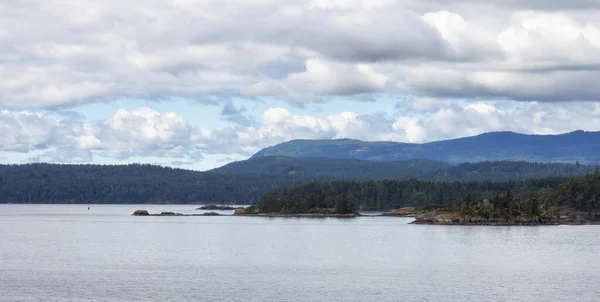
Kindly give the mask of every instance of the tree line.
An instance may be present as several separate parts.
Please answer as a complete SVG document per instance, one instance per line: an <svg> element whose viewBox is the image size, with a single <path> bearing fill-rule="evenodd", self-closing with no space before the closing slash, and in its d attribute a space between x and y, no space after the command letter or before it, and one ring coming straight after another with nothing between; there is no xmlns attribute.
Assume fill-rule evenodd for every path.
<svg viewBox="0 0 600 302"><path fill-rule="evenodd" d="M283 201L292 199L296 202L312 205L316 208L323 207L331 208L334 204L337 197L343 194L350 194L355 200L357 209L366 210L386 210L412 206L424 207L433 205L459 207L463 211L475 209L474 204L480 205L483 200L487 200L496 206L496 211L510 211L515 210L522 211L525 203L534 203L533 208L538 209L549 207L562 207L582 211L600 211L600 173L596 172L585 176L556 178L533 179L516 181L496 182L487 181L477 182L437 182L417 180L345 181L316 182L289 189L285 189L276 194L268 195L259 201L259 205L263 204L264 198L277 199Z"/></svg>
<svg viewBox="0 0 600 302"><path fill-rule="evenodd" d="M338 195L350 190L353 196L361 200L361 207L368 209L384 209L412 203L427 204L443 203L448 200L462 197L472 188L486 196L515 185L510 182L505 183L485 182L476 185L464 183L470 180L520 179L537 175L560 176L585 174L594 167L572 164L538 164L519 162L488 162L452 166L434 161L418 160L395 163L373 163L353 160L347 161L318 159L296 160L289 158L261 158L206 172L201 172L150 165L135 164L127 165L68 165L46 164L0 165L0 203L188 203L229 202L235 204L247 204L255 202L268 193L279 192L283 189L315 191L314 187L322 187L323 193ZM439 181L445 183L436 186L434 182L407 180L398 185L396 179L407 179L412 177ZM343 183L328 184L339 179L347 180ZM365 183L369 179L378 180ZM310 182L324 183L318 185ZM308 185L296 189L300 185Z"/></svg>

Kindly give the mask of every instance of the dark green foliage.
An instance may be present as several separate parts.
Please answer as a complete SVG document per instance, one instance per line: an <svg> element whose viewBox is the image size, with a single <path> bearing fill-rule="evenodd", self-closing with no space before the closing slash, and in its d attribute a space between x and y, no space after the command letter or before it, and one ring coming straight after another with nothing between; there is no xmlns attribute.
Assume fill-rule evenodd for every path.
<svg viewBox="0 0 600 302"><path fill-rule="evenodd" d="M29 164L27 165L0 165L0 203L119 203L194 203L228 201L238 204L247 204L259 199L264 194L288 186L292 186L298 183L296 179L276 177L277 176L227 175L210 172L200 172L149 165L73 165Z"/></svg>
<svg viewBox="0 0 600 302"><path fill-rule="evenodd" d="M551 206L562 206L584 211L595 211L600 209L600 173L595 173L581 177L534 179L519 181L497 182L436 182L416 180L351 181L339 181L312 183L287 190L283 195L288 194L305 197L310 196L316 192L331 197L350 192L357 200L358 207L364 210L384 210L412 206L447 205L466 213L477 213L483 200L493 205L497 215L511 216L525 213L529 216L540 216L539 209Z"/></svg>
<svg viewBox="0 0 600 302"><path fill-rule="evenodd" d="M518 161L523 160L541 162L577 162L589 164L596 164L600 162L600 155L597 151L600 147L600 132L592 132L576 131L560 135L528 135L509 132L497 132L487 133L476 136L422 144L416 144L389 142L367 142L347 139L335 140L294 140L261 150L254 157L271 156L287 156L313 158L317 157L336 158L348 158L387 162L420 158L453 163L491 161Z"/></svg>
<svg viewBox="0 0 600 302"><path fill-rule="evenodd" d="M357 210L357 201L352 195L349 190L345 193L343 193L335 197L335 212L338 214L348 214L355 213Z"/></svg>
<svg viewBox="0 0 600 302"><path fill-rule="evenodd" d="M370 196L360 202L363 208L389 208L402 203L398 201L410 198L429 204L458 198L465 195L455 195L452 191L442 190L410 192L405 190L387 189L387 183L382 179L399 179L416 178L446 181L483 180L516 180L526 178L583 175L595 169L589 166L570 164L540 164L520 162L487 162L454 166L428 160L417 160L389 163L380 163L357 160L308 159L279 157L264 157L231 164L208 172L200 172L149 165L60 165L48 164L0 165L0 203L178 203L231 202L237 204L247 204L256 201L265 194L278 191L286 187L292 187L317 181L381 179L378 185L351 192L355 196ZM309 208L333 208L333 201L325 198L330 192L314 190L315 196L304 196L309 202ZM581 206L592 206L595 202L585 201L590 204ZM536 187L535 181L529 181Z"/></svg>
<svg viewBox="0 0 600 302"><path fill-rule="evenodd" d="M352 159L310 158L298 158L277 156L251 158L245 161L235 162L210 171L222 174L249 175L268 175L295 178L300 182L306 179L314 181L335 180L361 180L406 179L410 178L441 181L479 181L483 180L498 181L583 175L594 172L596 167L592 166L562 163L533 163L521 161L517 162L510 162L506 161L496 162L465 163L454 166L442 162L430 160L413 160L390 162L376 162Z"/></svg>
<svg viewBox="0 0 600 302"><path fill-rule="evenodd" d="M494 182L438 182L415 180L346 181L336 181L311 183L293 188L281 193L281 195L296 195L306 198L318 192L330 198L349 191L357 200L361 210L385 210L410 206L447 205L461 199L470 193L474 196L480 198L490 198L500 193L510 191L517 192L521 194L536 191L542 188L554 186L566 180L561 178L550 178L548 179L537 179L522 181Z"/></svg>
<svg viewBox="0 0 600 302"><path fill-rule="evenodd" d="M259 201L251 206L247 211L249 213L260 214L305 214L309 213L314 214L354 214L357 210L357 205L358 201L354 198L350 192L342 193L334 197L327 197L319 192L310 194L307 198L297 195L289 194L289 192L282 192L281 196L272 194L263 196Z"/></svg>
<svg viewBox="0 0 600 302"><path fill-rule="evenodd" d="M462 199L456 202L458 211L463 218L468 219L474 217L495 220L513 221L516 220L532 220L538 223L552 221L556 221L558 217L554 208L550 206L553 202L550 200L541 200L537 193L528 194L526 197L520 196L513 196L509 191L505 194L500 194L490 198L474 198L469 194Z"/></svg>
<svg viewBox="0 0 600 302"><path fill-rule="evenodd" d="M313 180L352 179L393 179L417 177L430 177L436 171L452 168L451 165L437 161L427 160L412 160L384 163L353 159L307 158L298 158L279 156L252 158L248 160L231 163L219 168L210 171L222 174L251 175L270 175L290 177L294 177L298 179L309 178Z"/></svg>

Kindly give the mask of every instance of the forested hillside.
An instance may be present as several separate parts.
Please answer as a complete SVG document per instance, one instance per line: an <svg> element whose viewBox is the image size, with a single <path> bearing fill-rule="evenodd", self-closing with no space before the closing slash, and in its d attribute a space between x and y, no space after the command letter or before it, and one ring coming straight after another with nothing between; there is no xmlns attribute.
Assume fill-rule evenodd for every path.
<svg viewBox="0 0 600 302"><path fill-rule="evenodd" d="M263 197L256 207L265 206L283 211L287 209L318 208L333 208L340 196L351 196L356 202L356 208L367 210L385 210L411 206L449 205L473 208L474 202L489 199L499 209L511 209L510 204L522 205L523 201L534 202L534 209L553 207L566 208L578 211L589 211L594 212L600 210L600 171L586 176L559 178L535 179L520 181L494 182L485 181L481 182L436 182L417 180L352 181L338 181L313 183L283 190L278 194L270 194ZM504 200L506 204L498 203L497 200Z"/></svg>
<svg viewBox="0 0 600 302"><path fill-rule="evenodd" d="M311 203L318 202L332 203L335 197L349 191L357 201L360 209L365 210L384 210L412 206L441 205L454 202L462 198L469 193L479 198L487 198L510 191L516 194L529 194L545 188L551 188L568 181L568 178L549 178L518 181L494 182L487 181L475 182L436 182L420 180L389 180L367 181L344 181L316 182L289 189L285 189L275 195L282 196L297 196Z"/></svg>
<svg viewBox="0 0 600 302"><path fill-rule="evenodd" d="M0 203L185 203L228 202L242 204L254 202L267 193L316 181L406 179L410 178L445 181L499 180L514 180L530 178L581 175L594 171L594 167L571 164L538 164L522 162L489 162L451 166L444 163L427 160L416 160L388 163L382 163L354 160L311 159L280 157L263 157L235 163L207 172L200 172L149 165L64 165L46 164L0 165Z"/></svg>
<svg viewBox="0 0 600 302"><path fill-rule="evenodd" d="M267 192L309 181L290 177L284 178L272 176L228 175L213 173L192 171L149 165L125 165L119 166L30 164L28 165L0 165L0 202L27 203L195 203L224 201L242 203L249 203Z"/></svg>
<svg viewBox="0 0 600 302"><path fill-rule="evenodd" d="M320 177L330 179L391 179L414 178L428 177L427 175L435 176L440 172L453 167L449 164L437 161L416 159L416 160L401 161L385 163L353 159L309 158L299 158L279 156L271 156L265 157L252 158L248 160L231 163L211 171L216 173L227 174L290 176L292 175L309 178Z"/></svg>
<svg viewBox="0 0 600 302"><path fill-rule="evenodd" d="M503 161L499 162L492 162L466 163L453 166L449 164L437 161L420 159L390 162L376 162L352 159L310 158L274 156L258 157L243 161L235 162L210 171L222 174L231 174L289 176L293 175L298 177L330 179L401 179L412 178L428 180L451 181L470 181L485 180L498 181L568 176L584 175L595 171L596 167L587 165L560 163L534 163L522 161L516 162Z"/></svg>

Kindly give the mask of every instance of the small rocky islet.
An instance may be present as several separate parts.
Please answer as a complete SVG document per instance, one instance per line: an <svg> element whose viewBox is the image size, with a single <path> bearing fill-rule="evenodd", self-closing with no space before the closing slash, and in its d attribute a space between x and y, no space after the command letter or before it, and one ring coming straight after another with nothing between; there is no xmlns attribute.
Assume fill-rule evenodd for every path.
<svg viewBox="0 0 600 302"><path fill-rule="evenodd" d="M222 216L222 215L215 212L209 212L198 214L186 214L171 212L164 212L153 214L150 213L146 210L137 210L131 215L136 216Z"/></svg>
<svg viewBox="0 0 600 302"><path fill-rule="evenodd" d="M212 210L210 211L218 210L223 211L230 210L234 210L237 208L232 206L226 205L221 205L211 204L207 204L209 205L204 205L196 209L197 210Z"/></svg>

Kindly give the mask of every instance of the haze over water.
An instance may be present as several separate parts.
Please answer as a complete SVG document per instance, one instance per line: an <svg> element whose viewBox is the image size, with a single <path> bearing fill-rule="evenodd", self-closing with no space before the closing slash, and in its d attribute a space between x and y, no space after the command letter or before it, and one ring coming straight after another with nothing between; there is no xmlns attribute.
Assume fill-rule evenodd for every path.
<svg viewBox="0 0 600 302"><path fill-rule="evenodd" d="M365 217L350 219L316 219L237 217L130 217L135 209L146 209L152 212L168 211L195 213L194 205L92 205L88 212L87 205L0 205L0 301L326 301L598 301L600 294L600 226L487 227L475 226L429 226L408 224L412 219L399 218Z"/></svg>

